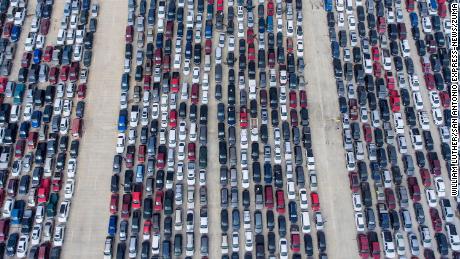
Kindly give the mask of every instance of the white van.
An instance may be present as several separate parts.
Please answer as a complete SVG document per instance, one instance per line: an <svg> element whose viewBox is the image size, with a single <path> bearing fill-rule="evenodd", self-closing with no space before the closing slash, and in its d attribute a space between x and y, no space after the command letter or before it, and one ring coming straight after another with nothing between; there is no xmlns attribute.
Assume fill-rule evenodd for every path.
<svg viewBox="0 0 460 259"><path fill-rule="evenodd" d="M170 129L169 131L168 140L169 146L170 148L174 148L176 145L176 130L174 129Z"/></svg>
<svg viewBox="0 0 460 259"><path fill-rule="evenodd" d="M205 72L209 72L211 69L211 55L207 54L205 56L205 63L204 70Z"/></svg>
<svg viewBox="0 0 460 259"><path fill-rule="evenodd" d="M311 228L310 219L308 211L303 211L305 212L301 212L302 231L304 233L309 233L311 232Z"/></svg>

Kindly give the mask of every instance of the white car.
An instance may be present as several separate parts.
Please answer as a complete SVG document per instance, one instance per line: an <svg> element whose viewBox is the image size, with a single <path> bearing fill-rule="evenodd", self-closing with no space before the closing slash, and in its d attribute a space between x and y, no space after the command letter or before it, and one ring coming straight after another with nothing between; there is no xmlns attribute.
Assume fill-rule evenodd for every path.
<svg viewBox="0 0 460 259"><path fill-rule="evenodd" d="M389 231L386 230L381 232L383 243L384 243L383 248L385 255L388 258L395 258L396 256L395 249L395 245L393 241L393 238L390 231Z"/></svg>
<svg viewBox="0 0 460 259"><path fill-rule="evenodd" d="M45 218L45 205L38 205L36 209L35 218L35 222L39 224L41 224L42 223L44 218Z"/></svg>
<svg viewBox="0 0 460 259"><path fill-rule="evenodd" d="M343 12L339 12L338 15L338 27L340 28L344 28L345 26L345 16Z"/></svg>
<svg viewBox="0 0 460 259"><path fill-rule="evenodd" d="M65 232L65 224L60 224L55 227L53 239L53 246L62 246L63 244Z"/></svg>
<svg viewBox="0 0 460 259"><path fill-rule="evenodd" d="M365 221L364 216L362 212L356 212L355 215L355 222L356 228L358 232L362 232L365 231Z"/></svg>
<svg viewBox="0 0 460 259"><path fill-rule="evenodd" d="M247 149L248 147L248 136L247 129L241 129L240 134L240 148L243 149Z"/></svg>
<svg viewBox="0 0 460 259"><path fill-rule="evenodd" d="M422 97L420 92L416 91L417 92L413 92L413 100L416 110L423 110L424 106L423 107L423 102Z"/></svg>
<svg viewBox="0 0 460 259"><path fill-rule="evenodd" d="M394 239L396 244L396 251L399 256L404 256L406 252L406 250L405 241L402 233L400 232L396 232L395 235Z"/></svg>
<svg viewBox="0 0 460 259"><path fill-rule="evenodd" d="M430 231L428 227L423 225L420 225L419 228L420 235L422 242L423 247L427 248L431 248L432 246L432 241Z"/></svg>
<svg viewBox="0 0 460 259"><path fill-rule="evenodd" d="M409 74L409 84L413 92L414 91L419 91L420 89L420 83L417 75L410 76Z"/></svg>
<svg viewBox="0 0 460 259"><path fill-rule="evenodd" d="M141 113L141 125L143 126L147 126L148 124L148 118L149 116L148 111L148 107L143 107Z"/></svg>
<svg viewBox="0 0 460 259"><path fill-rule="evenodd" d="M421 135L418 128L413 128L410 130L410 134L412 143L414 150L422 150L423 148L422 136Z"/></svg>
<svg viewBox="0 0 460 259"><path fill-rule="evenodd" d="M444 19L443 23L442 21L442 26L445 34L451 34L451 30L452 26L451 21L448 19Z"/></svg>
<svg viewBox="0 0 460 259"><path fill-rule="evenodd" d="M280 254L280 259L287 259L288 257L288 242L286 238L280 238L279 245Z"/></svg>
<svg viewBox="0 0 460 259"><path fill-rule="evenodd" d="M432 109L432 114L435 125L440 126L442 126L444 122L443 119L443 117L442 112L440 108L434 108L436 109Z"/></svg>
<svg viewBox="0 0 460 259"><path fill-rule="evenodd" d="M42 230L42 224L35 224L33 227L31 237L31 244L33 245L37 245L41 242L40 241Z"/></svg>
<svg viewBox="0 0 460 259"><path fill-rule="evenodd" d="M301 188L300 190L299 188L300 207L302 211L308 211L308 194L306 189L305 188Z"/></svg>
<svg viewBox="0 0 460 259"><path fill-rule="evenodd" d="M22 258L26 257L26 255L28 250L29 236L25 235L21 235L19 239L17 244L16 255L18 258Z"/></svg>
<svg viewBox="0 0 460 259"><path fill-rule="evenodd" d="M179 142L178 147L178 151L177 158L178 156L178 161L184 161L185 159L185 143L183 142Z"/></svg>
<svg viewBox="0 0 460 259"><path fill-rule="evenodd" d="M418 111L418 117L420 126L421 124L422 130L430 130L430 123L428 113L425 111Z"/></svg>
<svg viewBox="0 0 460 259"><path fill-rule="evenodd" d="M431 33L432 31L432 26L430 17L429 16L427 17L423 17L422 20L422 28L425 34L426 33Z"/></svg>
<svg viewBox="0 0 460 259"><path fill-rule="evenodd" d="M154 120L158 119L159 115L159 112L160 108L158 103L153 103L152 106L151 118Z"/></svg>
<svg viewBox="0 0 460 259"><path fill-rule="evenodd" d="M432 105L432 108L439 108L441 105L441 103L439 95L437 91L430 91L429 93L431 105Z"/></svg>
<svg viewBox="0 0 460 259"><path fill-rule="evenodd" d="M439 176L434 178L434 183L436 190L438 198L439 197L445 197L446 195L446 187L444 182L442 178L442 177Z"/></svg>
<svg viewBox="0 0 460 259"><path fill-rule="evenodd" d="M67 222L70 211L70 201L68 200L62 201L59 207L59 214L58 221L62 223L63 223Z"/></svg>
<svg viewBox="0 0 460 259"><path fill-rule="evenodd" d="M348 21L348 25L349 31L353 31L356 30L356 20L354 16L352 15L348 15L347 19Z"/></svg>
<svg viewBox="0 0 460 259"><path fill-rule="evenodd" d="M297 56L302 57L304 52L304 48L303 41L297 41Z"/></svg>
<svg viewBox="0 0 460 259"><path fill-rule="evenodd" d="M435 190L431 187L427 187L429 188L425 188L425 191L426 199L428 203L429 207L435 208L437 205L437 199Z"/></svg>
<svg viewBox="0 0 460 259"><path fill-rule="evenodd" d="M64 187L64 197L67 199L71 199L73 196L74 191L75 187L75 180L73 179L67 179L66 183Z"/></svg>
<svg viewBox="0 0 460 259"><path fill-rule="evenodd" d="M355 212L359 212L362 211L362 206L363 208L361 196L359 193L352 193L353 209L354 207Z"/></svg>
<svg viewBox="0 0 460 259"><path fill-rule="evenodd" d="M192 83L199 83L200 81L200 69L199 67L195 67L193 68L192 79Z"/></svg>
<svg viewBox="0 0 460 259"><path fill-rule="evenodd" d="M450 246L453 251L460 251L460 238L456 229L456 226L453 224L445 224L445 229L448 237L448 241Z"/></svg>
<svg viewBox="0 0 460 259"><path fill-rule="evenodd" d="M118 154L122 154L124 152L125 146L125 134L121 133L119 133L117 137L116 151Z"/></svg>

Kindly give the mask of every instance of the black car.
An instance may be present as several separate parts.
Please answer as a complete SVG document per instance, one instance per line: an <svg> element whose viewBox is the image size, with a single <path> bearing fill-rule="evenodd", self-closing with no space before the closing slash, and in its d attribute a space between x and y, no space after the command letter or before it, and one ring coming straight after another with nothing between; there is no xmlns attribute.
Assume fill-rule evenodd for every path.
<svg viewBox="0 0 460 259"><path fill-rule="evenodd" d="M313 256L313 242L312 238L310 234L304 234L304 246L305 252L307 256Z"/></svg>
<svg viewBox="0 0 460 259"><path fill-rule="evenodd" d="M410 95L408 90L404 88L401 88L400 91L400 95L403 106L409 106L410 104Z"/></svg>

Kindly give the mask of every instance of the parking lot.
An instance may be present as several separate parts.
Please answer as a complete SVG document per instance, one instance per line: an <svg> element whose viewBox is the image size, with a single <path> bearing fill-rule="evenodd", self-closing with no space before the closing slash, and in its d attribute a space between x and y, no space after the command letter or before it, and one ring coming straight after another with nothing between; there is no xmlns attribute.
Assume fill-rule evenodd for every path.
<svg viewBox="0 0 460 259"><path fill-rule="evenodd" d="M12 117L0 126L3 131L20 125L18 141L9 144L9 132L3 133L1 147L3 166L7 150L16 155L5 162L13 174L1 182L2 202L10 205L2 206L0 236L11 226L1 244L9 255L32 258L34 254L51 252L51 258L164 258L362 258L383 256L389 258L459 258L460 240L455 232L459 225L456 198L451 197L446 154L449 147L439 130L448 118L442 111L449 111L449 83L444 45L439 37L448 34L442 12L444 3L438 0L440 12L431 10L434 1L416 5L413 11L406 11L410 3L361 1L333 1L329 10L328 1L224 1L100 0L94 41L89 43L84 29L80 43L69 42L64 45L80 45L87 53L86 44L91 44L92 57L79 63L72 51L72 61L89 70L88 78L59 77L56 84L88 84L87 88L74 89L76 95L62 96L66 101L73 100L60 116L68 119L67 129L60 123L54 134L39 136L38 145L46 146L46 161L35 160L31 171L15 174L15 167L30 155L39 155L27 138L27 147L21 151L23 124L28 121L25 113L16 123ZM42 100L26 90L24 102L17 103L10 82L25 83L31 88L46 90L48 78L38 81L24 72L24 48L28 43L37 3L29 1L18 37L14 27L6 37L4 24L2 37L17 42L10 73L1 77L5 103L28 107L45 114L57 105L46 91ZM86 9L92 15L89 0L51 3L52 15L45 7L41 19L51 21L44 46L58 45L62 18L69 7L69 16L80 16ZM31 134L40 134L48 124L51 129L58 114L53 113L48 120L32 116ZM59 152L53 153L48 147L68 134L70 151L59 144ZM52 61L35 61L36 51L43 48L33 43L30 58L32 63L60 67ZM427 44L427 54L420 55L420 42L414 41L414 26L419 27L420 39ZM81 117L76 102L85 102L84 123L81 130L73 124ZM29 202L34 188L45 190L46 200L39 194L37 204ZM12 1L7 11L21 12L22 1ZM55 221L56 228L44 234L35 230ZM34 183L38 168L45 169L44 178ZM32 177L32 189L23 183L26 177ZM9 114L13 108L3 105L0 111ZM427 112L427 123L419 117L422 110ZM47 165L55 157L62 166ZM45 221L37 212L46 207ZM72 140L80 142L77 151L70 144ZM47 211L54 201L55 215ZM411 78L418 74L419 88ZM443 118L432 117L435 108ZM70 165L78 162L78 174ZM53 184L46 194L47 179ZM435 35L435 40L426 39L426 34ZM415 129L421 133L414 142ZM58 188L58 175L63 187Z"/></svg>

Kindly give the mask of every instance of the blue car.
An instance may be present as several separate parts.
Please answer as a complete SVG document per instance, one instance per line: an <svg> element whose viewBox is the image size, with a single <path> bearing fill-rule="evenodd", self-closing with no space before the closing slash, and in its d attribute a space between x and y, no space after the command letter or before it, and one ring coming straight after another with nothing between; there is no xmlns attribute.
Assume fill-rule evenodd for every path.
<svg viewBox="0 0 460 259"><path fill-rule="evenodd" d="M325 0L324 6L326 11L329 12L333 11L332 10L333 4L332 5L332 0Z"/></svg>
<svg viewBox="0 0 460 259"><path fill-rule="evenodd" d="M271 184L272 182L272 167L270 163L264 163L264 180L266 184Z"/></svg>
<svg viewBox="0 0 460 259"><path fill-rule="evenodd" d="M163 48L163 33L158 33L156 39L156 48Z"/></svg>
<svg viewBox="0 0 460 259"><path fill-rule="evenodd" d="M42 112L37 110L32 113L31 124L33 128L40 128L41 124Z"/></svg>
<svg viewBox="0 0 460 259"><path fill-rule="evenodd" d="M109 221L108 231L108 235L112 236L116 236L115 235L117 231L117 215L111 215Z"/></svg>
<svg viewBox="0 0 460 259"><path fill-rule="evenodd" d="M118 131L121 133L125 132L127 128L127 109L126 111L125 109L120 111L118 122Z"/></svg>
<svg viewBox="0 0 460 259"><path fill-rule="evenodd" d="M22 28L20 27L22 26L14 25L11 32L11 41L13 42L17 42L19 39L21 32Z"/></svg>
<svg viewBox="0 0 460 259"><path fill-rule="evenodd" d="M415 12L411 12L410 15L410 19L412 28L414 28L418 27L418 17L416 13Z"/></svg>
<svg viewBox="0 0 460 259"><path fill-rule="evenodd" d="M265 33L265 21L263 17L260 17L259 20L259 33Z"/></svg>
<svg viewBox="0 0 460 259"><path fill-rule="evenodd" d="M41 62L42 54L42 50L38 49L35 49L33 53L33 60L34 64L39 64Z"/></svg>

